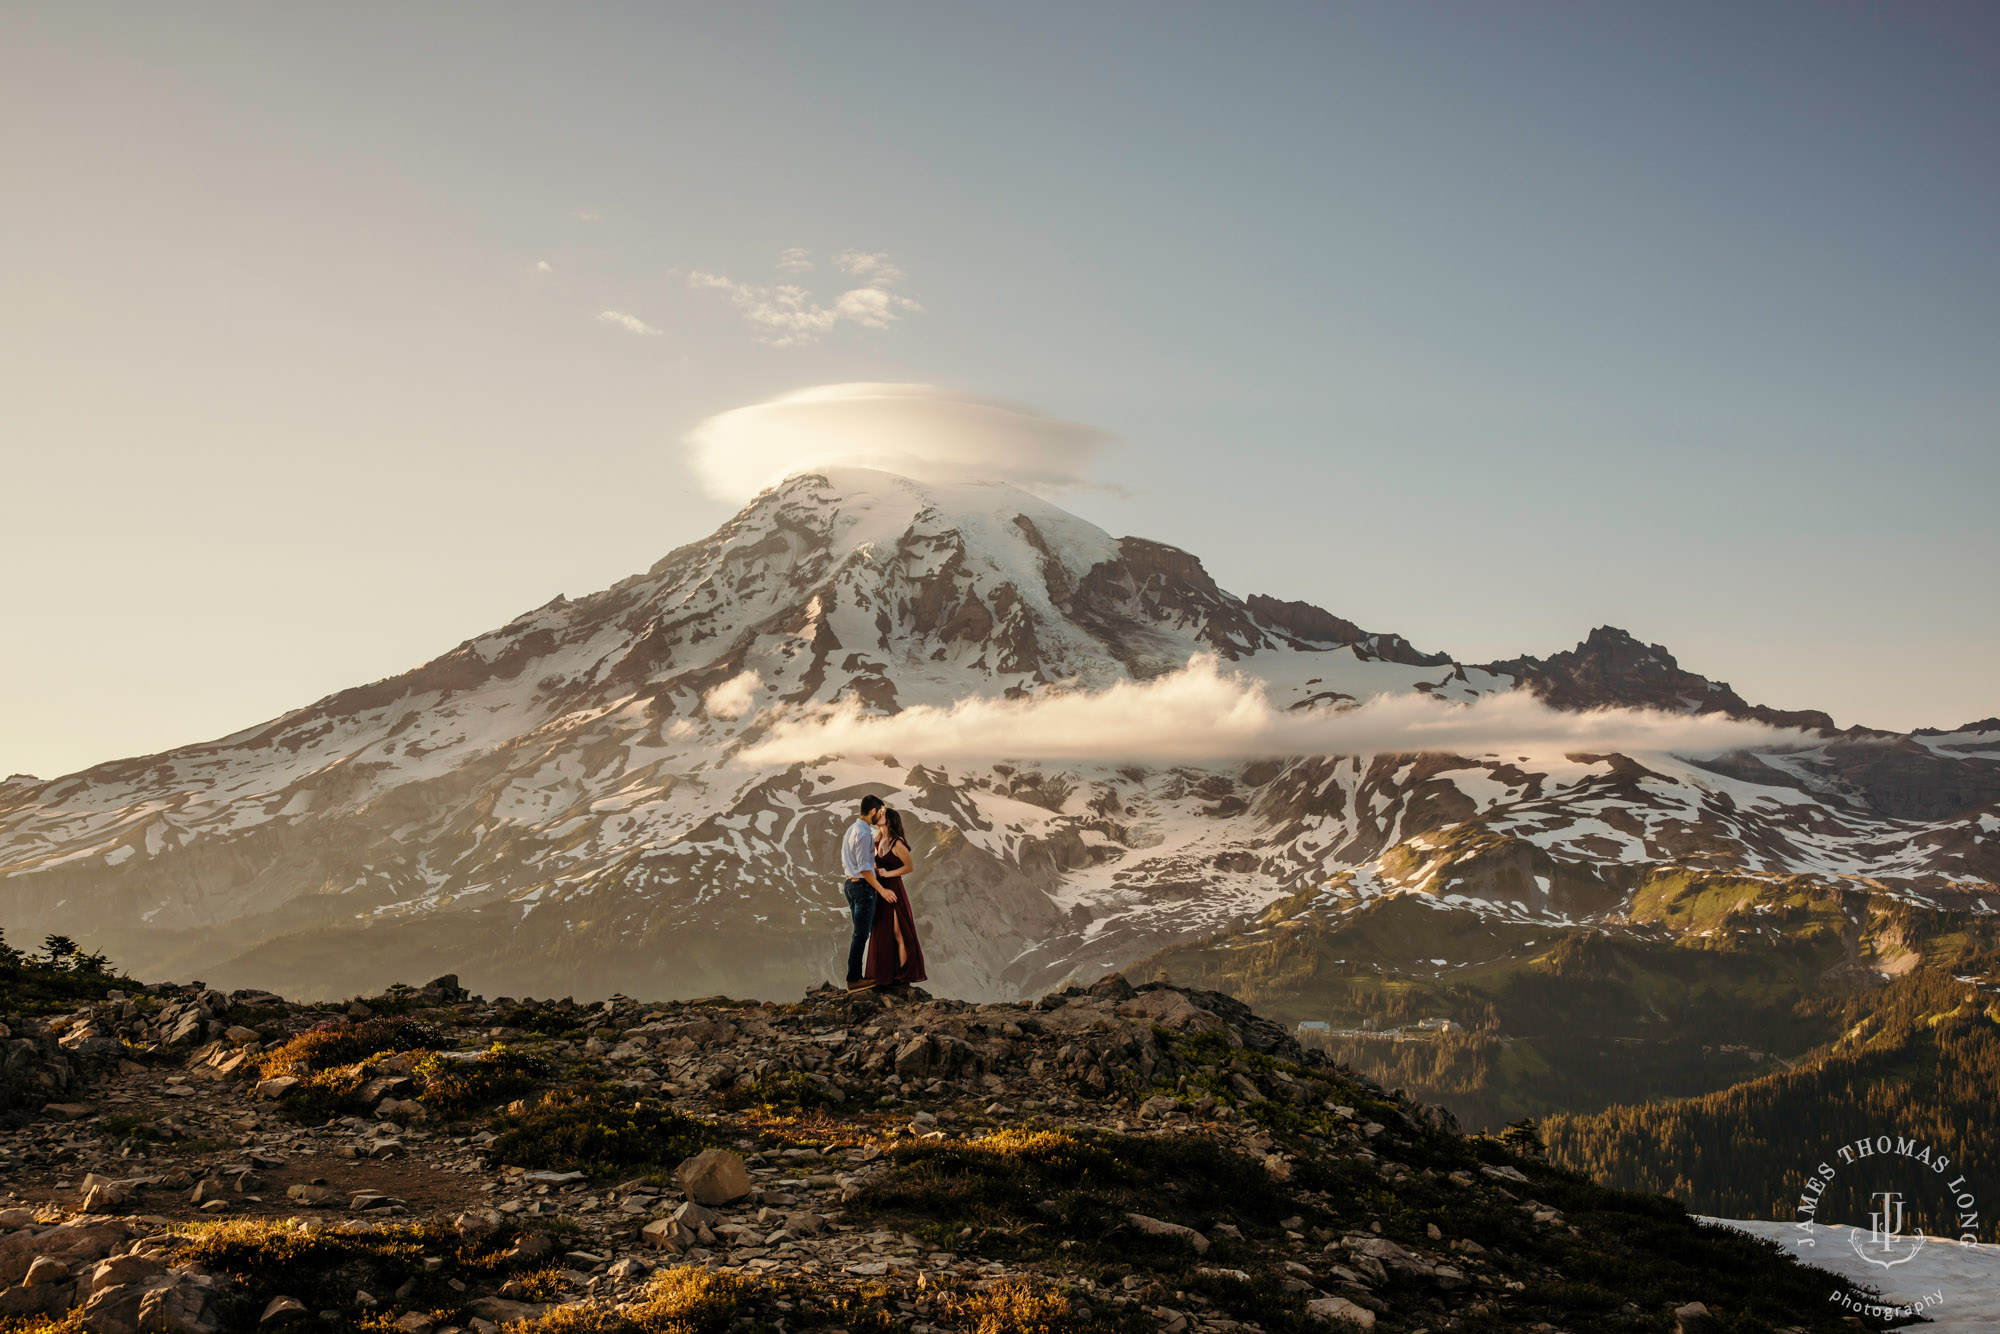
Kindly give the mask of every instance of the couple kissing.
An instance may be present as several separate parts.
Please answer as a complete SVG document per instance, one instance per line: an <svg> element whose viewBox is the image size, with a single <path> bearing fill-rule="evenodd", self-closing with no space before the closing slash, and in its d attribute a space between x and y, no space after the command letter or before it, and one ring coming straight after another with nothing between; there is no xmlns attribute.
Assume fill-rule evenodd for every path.
<svg viewBox="0 0 2000 1334"><path fill-rule="evenodd" d="M899 812L887 806L879 796L863 797L858 817L842 839L844 890L854 929L847 960L847 988L850 992L918 983L927 978L904 878L916 868Z"/></svg>

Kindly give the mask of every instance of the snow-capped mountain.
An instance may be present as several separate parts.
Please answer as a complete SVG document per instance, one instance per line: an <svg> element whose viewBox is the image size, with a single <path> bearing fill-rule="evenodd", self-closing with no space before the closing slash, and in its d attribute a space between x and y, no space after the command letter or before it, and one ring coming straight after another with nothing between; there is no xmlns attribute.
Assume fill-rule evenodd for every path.
<svg viewBox="0 0 2000 1334"><path fill-rule="evenodd" d="M1191 554L1141 538L1120 538L1004 484L933 485L859 469L790 478L713 534L601 593L547 604L402 676L355 688L217 741L0 789L0 923L19 940L58 930L105 949L133 971L336 994L449 967L488 993L787 994L833 973L845 944L836 837L860 793L880 791L915 815L922 875L913 882L937 989L968 996L1016 995L1245 922L1276 900L1332 885L1347 896L1414 893L1482 912L1573 919L1616 912L1633 865L1696 857L1750 871L1851 878L1879 892L2000 909L2000 721L1913 735L1833 730L1825 715L1764 711L1615 629L1548 658L1465 665L1303 603L1224 593ZM874 711L1156 677L1202 652L1261 682L1276 703L1304 706L1414 690L1457 702L1524 687L1561 709L1633 703L1820 729L1816 746L1700 764L1657 755L1323 757L1206 767L927 765L911 755L756 769L729 762L772 705L857 699ZM711 707L710 692L753 671L759 684L744 708Z"/></svg>

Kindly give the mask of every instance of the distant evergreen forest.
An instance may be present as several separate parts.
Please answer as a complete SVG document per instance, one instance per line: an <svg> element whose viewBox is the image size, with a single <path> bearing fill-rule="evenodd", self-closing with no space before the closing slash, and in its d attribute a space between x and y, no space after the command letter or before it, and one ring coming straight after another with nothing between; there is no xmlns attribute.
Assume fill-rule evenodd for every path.
<svg viewBox="0 0 2000 1334"><path fill-rule="evenodd" d="M1794 1067L1698 1097L1547 1117L1541 1127L1553 1160L1614 1186L1673 1195L1697 1212L1726 1217L1792 1220L1808 1177L1822 1161L1837 1170L1818 1207L1818 1221L1867 1225L1873 1191L1899 1188L1915 1212L1910 1223L1931 1235L1959 1236L1963 1212L1947 1199L1946 1184L1961 1179L1975 1201L1972 1231L1982 1242L2000 1239L1994 1220L2000 1209L2000 1000L1942 971L1927 970L1843 1001L1844 1034ZM1927 1175L1896 1157L1843 1160L1839 1147L1883 1135L1913 1139L1952 1159L1951 1169Z"/></svg>

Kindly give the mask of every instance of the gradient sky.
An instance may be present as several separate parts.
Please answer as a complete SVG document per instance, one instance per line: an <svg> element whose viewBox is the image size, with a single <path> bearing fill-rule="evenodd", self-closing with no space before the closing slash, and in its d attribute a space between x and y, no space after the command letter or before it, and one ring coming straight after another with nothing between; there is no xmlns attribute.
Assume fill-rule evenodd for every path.
<svg viewBox="0 0 2000 1334"><path fill-rule="evenodd" d="M0 16L0 484L9 588L0 638L0 769L49 775L230 732L346 686L401 671L552 597L597 590L712 529L734 509L696 486L680 439L708 415L821 383L912 381L1022 401L1122 440L1100 475L1134 490L1065 502L1106 527L1186 546L1230 589L1306 599L1468 661L1559 650L1601 622L1623 626L1758 701L1880 726L1951 725L2000 712L2000 151L2000 10L1981 4L1037 5L13 5ZM788 281L813 291L787 347L765 292ZM846 312L837 294L871 285L891 306ZM887 256L850 279L834 255Z"/></svg>

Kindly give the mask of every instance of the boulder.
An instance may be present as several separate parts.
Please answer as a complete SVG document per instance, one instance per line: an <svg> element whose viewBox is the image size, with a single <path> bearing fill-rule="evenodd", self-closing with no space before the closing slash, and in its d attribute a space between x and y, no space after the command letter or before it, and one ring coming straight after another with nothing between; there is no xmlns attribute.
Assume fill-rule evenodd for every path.
<svg viewBox="0 0 2000 1334"><path fill-rule="evenodd" d="M37 1284L23 1283L0 1291L0 1317L57 1316L67 1311L72 1306L75 1285L67 1280Z"/></svg>
<svg viewBox="0 0 2000 1334"><path fill-rule="evenodd" d="M1123 1017L1141 1019L1178 1032L1222 1034L1232 1047L1241 1045L1241 1040L1220 1017L1192 1003L1185 995L1170 989L1158 989L1139 994L1117 1005L1116 1012Z"/></svg>
<svg viewBox="0 0 2000 1334"><path fill-rule="evenodd" d="M720 1205L745 1197L752 1191L753 1183L743 1159L731 1151L708 1148L683 1161L675 1171L676 1180L692 1202L704 1205Z"/></svg>
<svg viewBox="0 0 2000 1334"><path fill-rule="evenodd" d="M86 1300L98 1291L142 1282L164 1274L167 1269L161 1260L141 1255L124 1255L100 1261L85 1271L78 1295Z"/></svg>
<svg viewBox="0 0 2000 1334"><path fill-rule="evenodd" d="M468 1241L489 1235L498 1230L501 1220L497 1211L487 1210L476 1213L471 1212L463 1213L454 1220L454 1226L460 1237Z"/></svg>
<svg viewBox="0 0 2000 1334"><path fill-rule="evenodd" d="M1374 1312L1342 1297L1332 1296L1310 1300L1306 1306L1306 1315L1332 1325L1363 1330L1373 1330L1376 1319Z"/></svg>
<svg viewBox="0 0 2000 1334"><path fill-rule="evenodd" d="M715 1211L693 1201L689 1201L679 1205L671 1216L672 1220L692 1230L698 1230L703 1227L713 1228L723 1221L723 1216Z"/></svg>
<svg viewBox="0 0 2000 1334"><path fill-rule="evenodd" d="M1691 1302L1675 1309L1676 1334L1715 1334L1721 1327L1703 1302Z"/></svg>
<svg viewBox="0 0 2000 1334"><path fill-rule="evenodd" d="M82 1211L87 1214L111 1212L129 1202L130 1191L111 1182L90 1186L82 1201Z"/></svg>
<svg viewBox="0 0 2000 1334"><path fill-rule="evenodd" d="M1128 1213L1125 1218L1131 1226L1145 1235L1182 1241L1194 1250L1197 1255L1206 1254L1211 1244L1204 1235L1192 1228L1136 1213Z"/></svg>
<svg viewBox="0 0 2000 1334"><path fill-rule="evenodd" d="M253 1096L262 1099L278 1099L299 1086L303 1080L292 1076L280 1076L261 1081L255 1087Z"/></svg>
<svg viewBox="0 0 2000 1334"><path fill-rule="evenodd" d="M140 1305L149 1288L144 1281L97 1287L81 1309L81 1322L91 1334L138 1334Z"/></svg>
<svg viewBox="0 0 2000 1334"><path fill-rule="evenodd" d="M224 1041L235 1047L241 1047L261 1041L260 1036L255 1030L239 1025L232 1025L225 1028L222 1036Z"/></svg>
<svg viewBox="0 0 2000 1334"><path fill-rule="evenodd" d="M1176 1112L1179 1107L1179 1100L1168 1094L1161 1094L1144 1100L1139 1109L1139 1114L1142 1120L1163 1118Z"/></svg>
<svg viewBox="0 0 2000 1334"><path fill-rule="evenodd" d="M1120 973L1110 973L1102 977L1087 990L1087 994L1094 997L1120 1002L1130 999L1134 993L1132 986Z"/></svg>
<svg viewBox="0 0 2000 1334"><path fill-rule="evenodd" d="M0 1210L0 1229L12 1229L29 1227L36 1222L32 1210L16 1207L5 1208Z"/></svg>
<svg viewBox="0 0 2000 1334"><path fill-rule="evenodd" d="M266 1306L259 1320L260 1325L282 1325L304 1317L308 1314L307 1309L303 1303L296 1299L288 1296L273 1297Z"/></svg>
<svg viewBox="0 0 2000 1334"><path fill-rule="evenodd" d="M92 1105L83 1103L49 1103L42 1108L45 1114L60 1120L81 1120L94 1114L95 1109Z"/></svg>
<svg viewBox="0 0 2000 1334"><path fill-rule="evenodd" d="M904 1080L922 1079L931 1073L933 1053L930 1037L918 1036L898 1048L893 1057L894 1072Z"/></svg>
<svg viewBox="0 0 2000 1334"><path fill-rule="evenodd" d="M73 1278L71 1267L60 1259L50 1256L39 1256L32 1262L22 1280L23 1284L31 1286L67 1282Z"/></svg>

